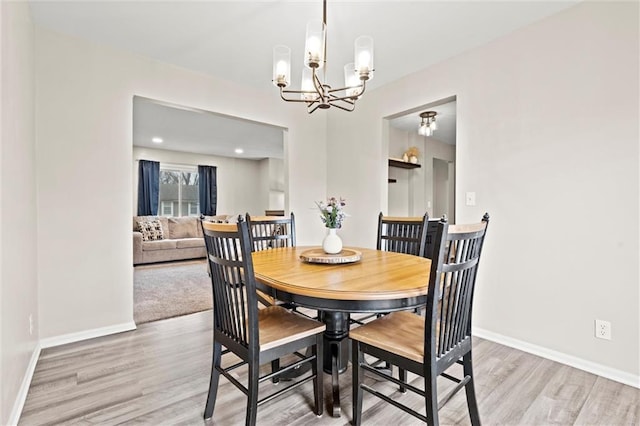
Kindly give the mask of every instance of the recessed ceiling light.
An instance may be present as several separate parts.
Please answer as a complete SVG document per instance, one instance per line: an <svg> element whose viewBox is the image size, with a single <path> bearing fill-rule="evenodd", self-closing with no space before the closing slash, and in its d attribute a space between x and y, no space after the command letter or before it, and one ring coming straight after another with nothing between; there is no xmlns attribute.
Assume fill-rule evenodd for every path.
<svg viewBox="0 0 640 426"><path fill-rule="evenodd" d="M236 148L235 151L236 154L243 154L244 150L241 148Z"/></svg>
<svg viewBox="0 0 640 426"><path fill-rule="evenodd" d="M158 143L158 144L163 142L163 139L159 137L153 137L152 140L153 143Z"/></svg>

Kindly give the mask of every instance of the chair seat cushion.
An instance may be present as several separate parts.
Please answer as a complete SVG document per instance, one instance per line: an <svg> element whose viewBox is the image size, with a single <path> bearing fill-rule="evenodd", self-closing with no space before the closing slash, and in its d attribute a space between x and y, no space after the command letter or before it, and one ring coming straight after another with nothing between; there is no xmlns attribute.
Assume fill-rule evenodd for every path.
<svg viewBox="0 0 640 426"><path fill-rule="evenodd" d="M260 351L264 351L296 340L322 332L326 329L326 326L322 323L291 312L279 306L271 306L258 311L259 329Z"/></svg>
<svg viewBox="0 0 640 426"><path fill-rule="evenodd" d="M424 362L424 336L425 318L411 312L403 311L391 313L364 325L351 330L349 334L350 338L379 348L384 350L412 360L419 363Z"/></svg>

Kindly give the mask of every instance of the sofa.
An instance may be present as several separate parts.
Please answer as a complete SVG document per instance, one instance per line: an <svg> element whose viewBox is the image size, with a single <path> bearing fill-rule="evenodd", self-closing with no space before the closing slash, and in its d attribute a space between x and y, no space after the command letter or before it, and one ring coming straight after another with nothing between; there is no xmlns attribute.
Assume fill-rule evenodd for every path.
<svg viewBox="0 0 640 426"><path fill-rule="evenodd" d="M199 217L174 217L152 216L133 216L133 264L136 265L159 262L200 258L206 258L206 249Z"/></svg>

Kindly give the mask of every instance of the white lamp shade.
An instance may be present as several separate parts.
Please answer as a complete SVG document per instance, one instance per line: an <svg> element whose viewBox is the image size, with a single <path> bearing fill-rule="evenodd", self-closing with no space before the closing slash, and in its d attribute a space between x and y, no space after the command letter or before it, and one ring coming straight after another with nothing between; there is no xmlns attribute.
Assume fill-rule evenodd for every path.
<svg viewBox="0 0 640 426"><path fill-rule="evenodd" d="M320 20L314 20L307 23L304 56L304 63L307 68L322 68L324 64L325 40L325 28L324 23Z"/></svg>
<svg viewBox="0 0 640 426"><path fill-rule="evenodd" d="M426 136L431 136L433 132L432 131L431 127L426 123L422 123L419 128L418 131L419 135Z"/></svg>
<svg viewBox="0 0 640 426"><path fill-rule="evenodd" d="M368 36L360 36L355 41L355 69L361 80L369 80L373 78L374 64L374 58L373 39Z"/></svg>
<svg viewBox="0 0 640 426"><path fill-rule="evenodd" d="M316 100L319 96L315 88L313 81L313 77L312 70L307 68L303 68L302 72L301 91L310 92L312 93L301 93L301 99L307 101L312 101Z"/></svg>
<svg viewBox="0 0 640 426"><path fill-rule="evenodd" d="M360 82L359 77L355 70L355 66L354 63L349 63L344 66L345 87L347 87L346 94L347 96L354 97L359 93Z"/></svg>
<svg viewBox="0 0 640 426"><path fill-rule="evenodd" d="M291 68L291 50L287 46L279 45L274 47L273 52L273 84L279 87L286 87L290 84Z"/></svg>

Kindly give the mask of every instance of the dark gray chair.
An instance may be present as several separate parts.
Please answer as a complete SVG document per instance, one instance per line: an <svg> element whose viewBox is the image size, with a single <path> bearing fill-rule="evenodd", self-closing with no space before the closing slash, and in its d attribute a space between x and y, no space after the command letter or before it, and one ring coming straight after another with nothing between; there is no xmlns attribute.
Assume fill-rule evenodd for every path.
<svg viewBox="0 0 640 426"><path fill-rule="evenodd" d="M246 212L246 220L248 225L252 252L282 247L296 247L295 224L295 217L292 211L290 217L280 216L251 216ZM259 302L266 306L278 305L279 304L289 309L294 309L294 307L287 304L282 304L275 299L270 293L270 289L263 286L258 286L258 293Z"/></svg>
<svg viewBox="0 0 640 426"><path fill-rule="evenodd" d="M422 256L424 251L428 216L427 214L421 217L398 217L384 216L380 211L378 219L377 244L377 249L387 251Z"/></svg>
<svg viewBox="0 0 640 426"><path fill-rule="evenodd" d="M447 221L446 214L440 219L435 218L433 219L429 219L426 226L425 237L425 243L423 251L421 255L422 256L429 259L433 259L434 247L438 224L441 220Z"/></svg>
<svg viewBox="0 0 640 426"><path fill-rule="evenodd" d="M308 381L313 381L315 413L320 416L323 411L322 361L324 324L293 313L279 306L270 306L259 310L251 251L251 242L247 223L240 217L237 224L221 224L202 222L211 275L213 298L213 353L210 386L204 414L205 419L211 418L214 411L220 374L224 376L248 397L246 412L246 425L255 425L258 406ZM299 377L289 385L258 400L258 384L305 364L311 364L311 371L309 375ZM259 378L260 364L273 363L287 354L295 354L300 359L284 367L275 369ZM245 387L229 372L244 365L248 365L248 383ZM221 364L222 353L233 352L242 361L225 368ZM309 348L309 354L305 355L300 352Z"/></svg>
<svg viewBox="0 0 640 426"><path fill-rule="evenodd" d="M424 255L426 245L427 227L429 220L426 212L424 216L410 217L404 217L384 216L381 211L378 217L377 240L376 249L385 251L422 256ZM352 324L363 324L374 317L380 318L383 314L364 314L366 315L352 316L350 320ZM414 311L419 312L418 307Z"/></svg>
<svg viewBox="0 0 640 426"><path fill-rule="evenodd" d="M251 216L246 212L246 220L249 225L252 251L258 251L271 248L286 247L295 247L296 243L295 230L295 218L292 212L289 217L283 216Z"/></svg>
<svg viewBox="0 0 640 426"><path fill-rule="evenodd" d="M472 425L480 425L480 420L475 393L472 363L472 346L471 325L473 298L478 267L488 224L489 217L486 213L481 222L467 225L447 225L445 220L439 222L435 234L425 317L406 311L395 312L350 331L352 342L353 390L353 425L360 425L362 414L363 390L370 393L431 425L439 425L438 411L455 393L465 387L468 408ZM408 389L424 397L426 409L424 414L404 405L397 396L392 397L362 382L363 370L399 385L401 393ZM394 377L372 366L363 360L366 354L399 367L399 378ZM458 383L455 387L439 401L437 381L439 375ZM408 384L406 378L406 370L424 378L424 390ZM463 377L459 379L445 372L455 363L463 365Z"/></svg>

